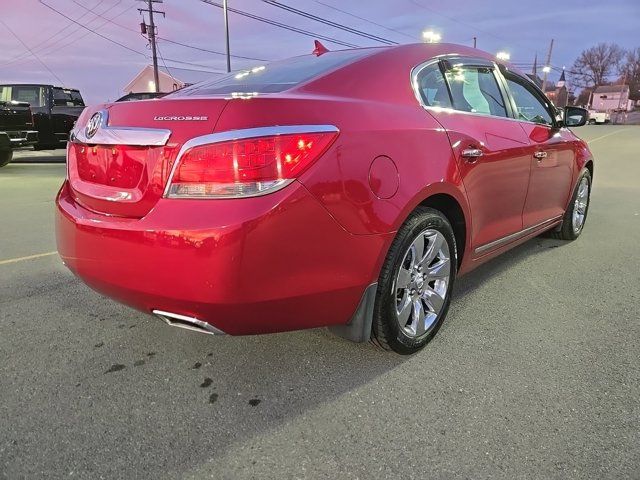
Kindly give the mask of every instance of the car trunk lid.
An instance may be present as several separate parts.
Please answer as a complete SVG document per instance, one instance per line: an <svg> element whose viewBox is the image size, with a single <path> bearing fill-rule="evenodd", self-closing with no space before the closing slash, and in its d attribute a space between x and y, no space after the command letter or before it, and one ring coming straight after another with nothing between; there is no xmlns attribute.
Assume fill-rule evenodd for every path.
<svg viewBox="0 0 640 480"><path fill-rule="evenodd" d="M68 162L69 182L76 201L92 211L109 215L140 218L147 214L162 196L170 172L181 146L191 138L212 133L216 123L226 104L226 99L165 99L113 104L97 109L87 109L79 118L68 147Z"/></svg>

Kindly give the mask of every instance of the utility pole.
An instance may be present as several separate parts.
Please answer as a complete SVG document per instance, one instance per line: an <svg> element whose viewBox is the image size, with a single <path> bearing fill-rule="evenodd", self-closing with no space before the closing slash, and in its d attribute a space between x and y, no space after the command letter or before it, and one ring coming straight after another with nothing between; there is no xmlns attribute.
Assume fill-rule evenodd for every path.
<svg viewBox="0 0 640 480"><path fill-rule="evenodd" d="M546 63L543 69L544 74L543 79L542 89L543 93L545 92L548 76L549 70L550 72L551 59L554 43L554 39L552 39L550 45L547 57Z"/></svg>
<svg viewBox="0 0 640 480"><path fill-rule="evenodd" d="M140 13L147 12L149 15L149 24L147 29L149 41L151 46L153 63L154 79L155 92L159 94L160 90L158 69L156 39L156 29L154 21L154 12L165 16L165 12L159 11L155 11L153 8L153 3L163 3L163 0L138 0L147 3L148 7L147 9L138 9Z"/></svg>
<svg viewBox="0 0 640 480"><path fill-rule="evenodd" d="M230 44L229 26L228 11L228 0L223 0L223 5L224 21L226 41L226 50L227 72L230 73L231 71L231 67Z"/></svg>
<svg viewBox="0 0 640 480"><path fill-rule="evenodd" d="M477 48L477 38L475 35L473 38L473 48Z"/></svg>

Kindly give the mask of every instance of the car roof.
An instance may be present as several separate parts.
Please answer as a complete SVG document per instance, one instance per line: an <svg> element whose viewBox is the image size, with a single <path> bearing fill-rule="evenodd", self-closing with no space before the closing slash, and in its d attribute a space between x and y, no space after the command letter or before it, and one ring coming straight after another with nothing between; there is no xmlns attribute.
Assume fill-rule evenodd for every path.
<svg viewBox="0 0 640 480"><path fill-rule="evenodd" d="M394 46L375 47L362 49L371 53L355 58L353 61L320 75L292 88L290 92L294 94L317 94L401 103L415 102L415 94L412 89L410 80L413 69L421 64L435 59L449 57L476 58L495 63L522 75L520 71L507 63L496 59L494 55L468 46L448 43L429 44L425 43L416 43ZM353 84L361 79L358 85Z"/></svg>

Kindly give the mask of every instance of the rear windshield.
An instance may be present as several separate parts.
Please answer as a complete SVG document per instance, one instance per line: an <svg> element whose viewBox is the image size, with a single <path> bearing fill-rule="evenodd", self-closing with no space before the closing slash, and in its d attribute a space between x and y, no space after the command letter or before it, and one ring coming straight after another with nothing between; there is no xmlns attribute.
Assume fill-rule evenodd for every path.
<svg viewBox="0 0 640 480"><path fill-rule="evenodd" d="M41 86L31 85L4 85L0 87L0 101L16 101L29 103L31 107L40 107L45 106L45 88Z"/></svg>
<svg viewBox="0 0 640 480"><path fill-rule="evenodd" d="M60 88L55 86L53 89L54 101L55 105L62 106L67 106L71 107L76 106L85 106L82 98L79 91Z"/></svg>
<svg viewBox="0 0 640 480"><path fill-rule="evenodd" d="M356 60L372 53L371 50L344 50L342 51L329 52L320 56L306 55L273 62L266 65L260 66L226 75L222 77L200 83L183 89L170 96L177 97L196 95L207 95L241 93L275 93L284 91L329 71Z"/></svg>

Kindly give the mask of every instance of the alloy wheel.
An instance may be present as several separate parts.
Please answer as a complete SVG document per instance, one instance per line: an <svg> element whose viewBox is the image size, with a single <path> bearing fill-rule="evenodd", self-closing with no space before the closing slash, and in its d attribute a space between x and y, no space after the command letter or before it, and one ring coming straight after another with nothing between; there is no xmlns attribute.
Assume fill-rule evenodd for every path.
<svg viewBox="0 0 640 480"><path fill-rule="evenodd" d="M583 177L579 185L574 205L572 220L572 225L575 233L579 233L584 224L589 200L589 180L585 177Z"/></svg>
<svg viewBox="0 0 640 480"><path fill-rule="evenodd" d="M394 286L397 320L404 333L410 337L419 337L429 330L436 322L437 318L444 306L449 287L451 271L451 260L449 246L443 234L434 229L426 229L417 236L406 251L396 277Z"/></svg>

